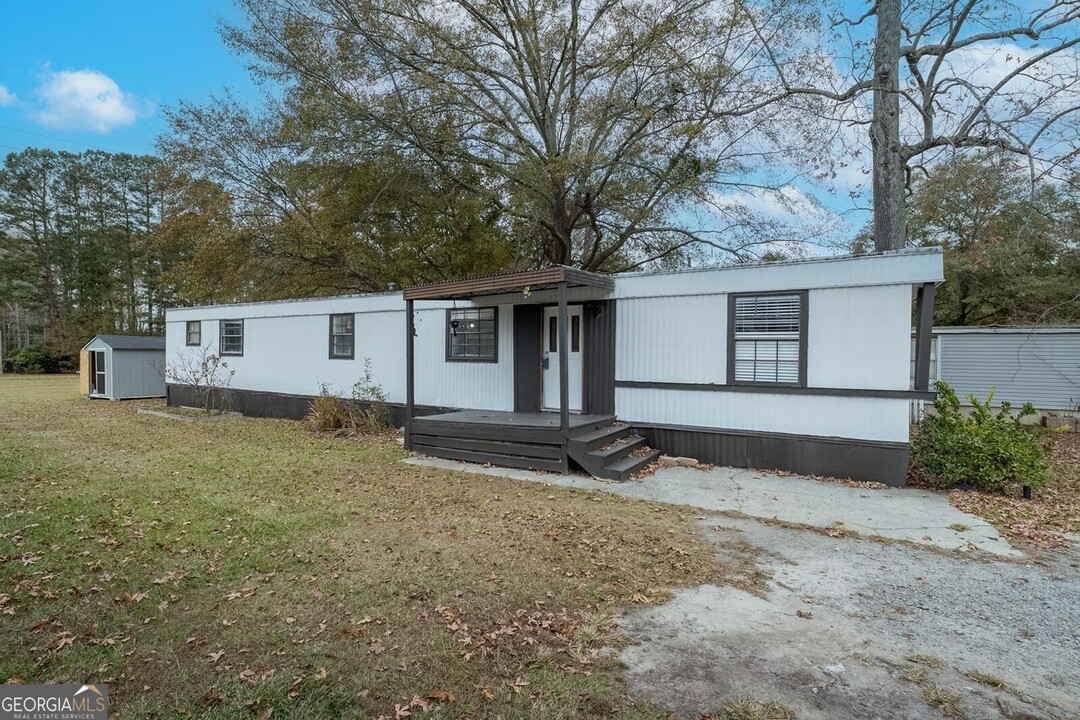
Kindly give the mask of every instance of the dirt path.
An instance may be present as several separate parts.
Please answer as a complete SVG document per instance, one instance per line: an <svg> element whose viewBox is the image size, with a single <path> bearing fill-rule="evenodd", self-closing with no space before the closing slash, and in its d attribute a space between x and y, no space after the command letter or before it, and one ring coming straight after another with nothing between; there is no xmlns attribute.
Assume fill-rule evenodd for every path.
<svg viewBox="0 0 1080 720"><path fill-rule="evenodd" d="M1063 718L1080 716L1080 553L1053 556L1045 561L1004 561L964 557L902 545L843 538L718 516L702 522L702 531L712 538L721 556L742 542L758 550L761 567L772 576L767 599L727 587L705 586L679 592L668 604L628 614L618 622L634 644L623 652L631 693L688 718L711 712L737 696L779 701L802 718L939 718L943 716L975 718ZM1005 682L997 690L968 677L978 672Z"/></svg>

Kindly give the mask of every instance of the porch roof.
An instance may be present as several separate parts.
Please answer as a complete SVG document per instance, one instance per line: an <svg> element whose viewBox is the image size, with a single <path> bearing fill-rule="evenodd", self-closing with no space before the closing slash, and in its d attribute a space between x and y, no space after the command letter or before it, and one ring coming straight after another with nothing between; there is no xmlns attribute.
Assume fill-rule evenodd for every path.
<svg viewBox="0 0 1080 720"><path fill-rule="evenodd" d="M404 300L434 300L465 299L479 296L498 294L526 288L534 290L551 288L565 282L568 287L593 287L609 291L614 289L614 278L609 275L590 272L561 265L556 265L543 269L490 275L459 280L414 286L403 289Z"/></svg>

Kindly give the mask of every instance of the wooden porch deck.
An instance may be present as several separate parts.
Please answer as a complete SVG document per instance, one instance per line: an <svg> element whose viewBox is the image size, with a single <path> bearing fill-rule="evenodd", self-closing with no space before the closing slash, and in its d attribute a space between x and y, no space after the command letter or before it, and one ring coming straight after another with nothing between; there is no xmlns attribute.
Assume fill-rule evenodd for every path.
<svg viewBox="0 0 1080 720"><path fill-rule="evenodd" d="M407 426L407 442L409 449L422 454L450 459L556 472L566 472L570 469L567 448L569 440L611 425L615 417L610 415L570 415L570 429L565 435L560 427L559 413L527 413L481 410L461 410L413 418Z"/></svg>

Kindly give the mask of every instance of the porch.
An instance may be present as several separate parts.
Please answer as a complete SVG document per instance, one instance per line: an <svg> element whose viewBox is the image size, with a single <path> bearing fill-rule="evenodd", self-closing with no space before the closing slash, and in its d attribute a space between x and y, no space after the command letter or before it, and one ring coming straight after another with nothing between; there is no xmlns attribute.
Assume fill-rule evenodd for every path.
<svg viewBox="0 0 1080 720"><path fill-rule="evenodd" d="M406 395L405 444L408 450L448 459L566 473L574 462L595 476L621 480L653 459L644 442L627 427L614 422L614 361L615 301L608 298L615 287L612 277L561 266L544 269L406 288ZM486 357L482 350L499 346L496 338L479 340L479 358L450 357L462 344L457 335L463 328L447 310L446 361L477 360L493 364L511 363L499 376L514 385L504 389L513 396L512 411L465 409L420 417L415 411L415 353L414 302L426 301L471 300L470 307L512 306L512 346L506 355L491 352ZM461 321L495 324L492 319L467 317ZM574 288L575 306L570 306L570 290Z"/></svg>
<svg viewBox="0 0 1080 720"><path fill-rule="evenodd" d="M615 417L608 415L571 415L566 435L560 427L560 415L556 413L530 413L477 410L462 410L413 418L408 429L409 449L430 456L510 467L563 472L568 472L568 446L570 441L613 425Z"/></svg>

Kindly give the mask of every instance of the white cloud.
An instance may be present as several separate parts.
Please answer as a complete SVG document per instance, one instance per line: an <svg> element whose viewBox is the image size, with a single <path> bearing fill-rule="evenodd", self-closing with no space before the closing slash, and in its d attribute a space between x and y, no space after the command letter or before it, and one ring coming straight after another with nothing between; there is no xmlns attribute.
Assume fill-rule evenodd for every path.
<svg viewBox="0 0 1080 720"><path fill-rule="evenodd" d="M4 86L0 84L0 107L11 105L17 101L16 95L10 91Z"/></svg>
<svg viewBox="0 0 1080 720"><path fill-rule="evenodd" d="M34 92L40 107L32 113L33 119L47 127L65 130L86 130L102 133L108 132L115 128L131 125L140 117L152 113L153 107L141 102L133 95L123 92L114 80L101 72L86 69L49 72Z"/></svg>

